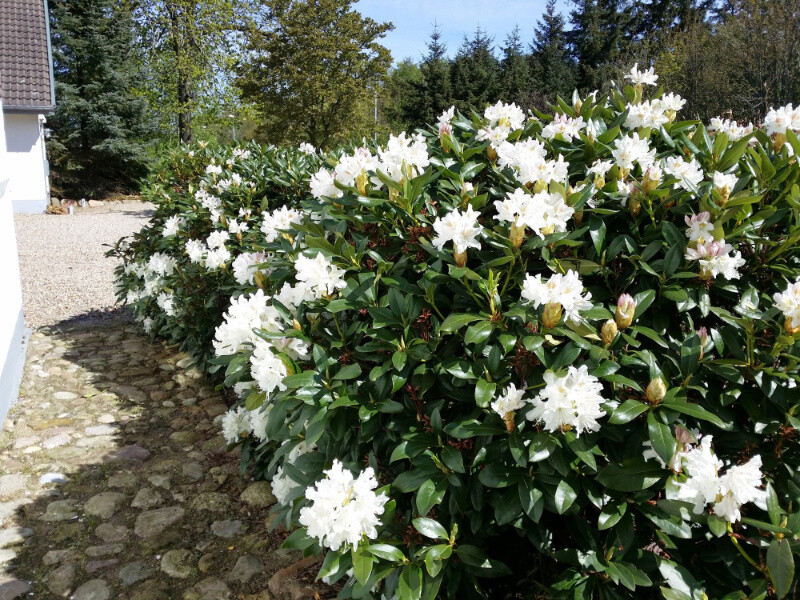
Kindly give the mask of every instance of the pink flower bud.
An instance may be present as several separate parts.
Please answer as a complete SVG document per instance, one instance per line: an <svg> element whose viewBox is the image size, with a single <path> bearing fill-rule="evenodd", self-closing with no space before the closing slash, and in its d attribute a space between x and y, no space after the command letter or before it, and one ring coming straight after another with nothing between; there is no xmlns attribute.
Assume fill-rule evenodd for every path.
<svg viewBox="0 0 800 600"><path fill-rule="evenodd" d="M637 303L631 295L625 293L620 296L617 303L617 307L615 316L615 320L619 328L624 329L630 326L634 318Z"/></svg>

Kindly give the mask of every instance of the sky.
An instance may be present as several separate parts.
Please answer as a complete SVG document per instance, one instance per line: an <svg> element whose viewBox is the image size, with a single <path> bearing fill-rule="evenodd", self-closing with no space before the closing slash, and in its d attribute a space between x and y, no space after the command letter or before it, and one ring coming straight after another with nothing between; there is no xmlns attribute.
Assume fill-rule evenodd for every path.
<svg viewBox="0 0 800 600"><path fill-rule="evenodd" d="M395 62L408 58L418 62L426 52L426 45L435 22L439 24L448 53L451 57L457 52L465 34L471 35L479 25L493 38L498 51L510 31L518 24L523 43L527 46L533 38L535 26L546 6L546 0L359 0L355 7L361 14L380 22L391 21L396 28L388 33L381 43L390 49ZM566 0L558 0L557 9L566 17L570 3Z"/></svg>

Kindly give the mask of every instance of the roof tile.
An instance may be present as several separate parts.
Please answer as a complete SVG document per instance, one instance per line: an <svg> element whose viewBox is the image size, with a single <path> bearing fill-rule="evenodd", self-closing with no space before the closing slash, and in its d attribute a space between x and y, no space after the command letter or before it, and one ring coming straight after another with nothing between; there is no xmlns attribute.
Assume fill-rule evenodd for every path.
<svg viewBox="0 0 800 600"><path fill-rule="evenodd" d="M44 0L0 0L0 96L3 100L4 105L11 107L52 107L51 86L46 17Z"/></svg>

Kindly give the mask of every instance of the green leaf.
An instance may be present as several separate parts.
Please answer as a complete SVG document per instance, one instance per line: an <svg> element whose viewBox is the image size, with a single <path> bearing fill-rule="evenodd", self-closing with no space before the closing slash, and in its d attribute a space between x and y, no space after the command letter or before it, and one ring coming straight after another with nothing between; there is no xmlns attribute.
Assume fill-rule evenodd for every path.
<svg viewBox="0 0 800 600"><path fill-rule="evenodd" d="M613 504L607 504L600 513L598 520L598 526L599 530L605 530L615 526L625 514L627 510L627 503L623 501Z"/></svg>
<svg viewBox="0 0 800 600"><path fill-rule="evenodd" d="M611 424L623 424L631 421L641 414L648 410L650 407L649 405L639 401L630 399L625 401L616 409L614 411L608 421Z"/></svg>
<svg viewBox="0 0 800 600"><path fill-rule="evenodd" d="M413 565L408 565L402 572L399 579L397 593L398 591L398 600L420 600L422 592L422 571L420 567Z"/></svg>
<svg viewBox="0 0 800 600"><path fill-rule="evenodd" d="M658 421L654 413L650 412L647 417L648 433L653 449L664 462L666 464L670 464L676 448L677 443L668 426Z"/></svg>
<svg viewBox="0 0 800 600"><path fill-rule="evenodd" d="M698 369L701 350L702 348L699 337L694 333L682 344L681 349L680 368L684 377L690 376Z"/></svg>
<svg viewBox="0 0 800 600"><path fill-rule="evenodd" d="M671 409L696 418L710 422L724 429L728 429L729 425L720 419L719 417L698 405L680 401L676 400L668 402L664 402L661 406Z"/></svg>
<svg viewBox="0 0 800 600"><path fill-rule="evenodd" d="M554 498L557 510L559 514L564 514L574 502L577 497L577 493L570 484L566 480L562 479L559 483L556 490Z"/></svg>
<svg viewBox="0 0 800 600"><path fill-rule="evenodd" d="M626 492L636 492L650 487L660 480L665 474L664 470L654 461L646 462L641 456L625 460L620 464L610 464L598 474L597 481L609 489Z"/></svg>
<svg viewBox="0 0 800 600"><path fill-rule="evenodd" d="M357 580L361 583L367 583L372 572L374 557L361 548L360 548L353 552L353 562L354 574Z"/></svg>
<svg viewBox="0 0 800 600"><path fill-rule="evenodd" d="M417 531L423 535L432 539L437 539L448 540L449 538L447 531L442 525L433 519L421 517L413 520L412 524Z"/></svg>
<svg viewBox="0 0 800 600"><path fill-rule="evenodd" d="M416 504L418 511L421 516L426 516L433 506L441 502L446 489L443 485L438 490L436 484L433 480L429 479L418 489L416 496Z"/></svg>
<svg viewBox="0 0 800 600"><path fill-rule="evenodd" d="M336 374L333 378L335 380L345 380L357 378L362 372L360 365L356 363L351 364L343 366Z"/></svg>
<svg viewBox="0 0 800 600"><path fill-rule="evenodd" d="M783 598L790 590L793 582L794 574L794 561L790 545L788 539L775 539L770 543L767 553L766 560L769 570L769 574L775 588L776 595L778 599Z"/></svg>
<svg viewBox="0 0 800 600"><path fill-rule="evenodd" d="M450 314L441 325L439 331L442 333L448 333L456 331L464 326L481 319L480 316L472 314Z"/></svg>
<svg viewBox="0 0 800 600"><path fill-rule="evenodd" d="M380 558L391 561L401 563L406 559L405 554L398 548L389 544L372 544L366 548L367 551Z"/></svg>
<svg viewBox="0 0 800 600"><path fill-rule="evenodd" d="M486 341L494 330L494 324L490 321L483 321L468 327L463 341L467 344L478 344Z"/></svg>
<svg viewBox="0 0 800 600"><path fill-rule="evenodd" d="M488 407L494 398L497 385L492 382L488 382L486 379L482 378L477 381L475 392L475 399L477 406L484 408Z"/></svg>

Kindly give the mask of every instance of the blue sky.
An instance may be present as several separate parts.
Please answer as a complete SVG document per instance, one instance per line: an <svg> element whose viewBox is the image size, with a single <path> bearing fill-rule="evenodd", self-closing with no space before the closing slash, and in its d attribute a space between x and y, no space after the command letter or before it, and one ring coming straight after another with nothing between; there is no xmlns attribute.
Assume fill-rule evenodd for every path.
<svg viewBox="0 0 800 600"><path fill-rule="evenodd" d="M418 62L426 51L426 45L435 21L439 24L449 56L453 56L461 44L464 34L470 35L479 26L494 38L495 45L499 48L515 25L519 24L523 41L527 45L533 38L535 25L546 8L546 0L359 0L355 6L360 13L379 21L392 21L396 28L387 34L383 41L384 45L389 48L395 61L410 58ZM556 8L566 16L571 3L566 0L559 0Z"/></svg>

